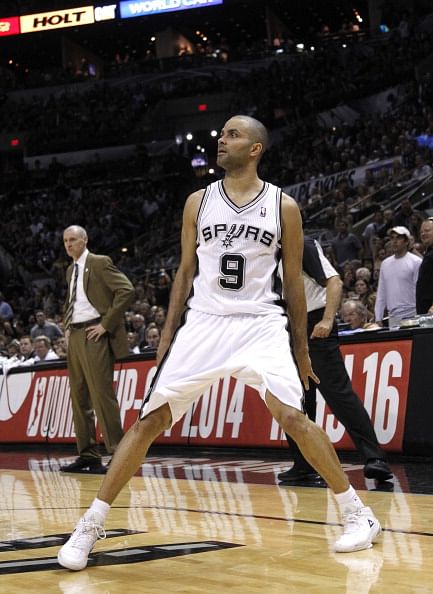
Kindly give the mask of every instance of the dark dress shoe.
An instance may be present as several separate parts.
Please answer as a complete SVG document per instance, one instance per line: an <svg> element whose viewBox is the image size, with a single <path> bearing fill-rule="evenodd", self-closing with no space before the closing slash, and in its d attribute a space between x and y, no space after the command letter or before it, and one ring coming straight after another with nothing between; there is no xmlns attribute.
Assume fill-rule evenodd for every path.
<svg viewBox="0 0 433 594"><path fill-rule="evenodd" d="M323 480L317 472L314 469L306 467L306 468L294 466L286 471L282 472L277 475L278 479L283 482L294 482L317 481L321 481Z"/></svg>
<svg viewBox="0 0 433 594"><path fill-rule="evenodd" d="M92 458L78 457L75 461L67 465L61 466L60 469L63 472L81 473L85 472L90 473L102 474L101 469L105 469L105 466L103 466L100 459L96 458Z"/></svg>
<svg viewBox="0 0 433 594"><path fill-rule="evenodd" d="M393 478L393 474L389 466L384 460L380 459L371 459L367 461L364 467L364 475L366 478L375 479L379 481L385 481Z"/></svg>

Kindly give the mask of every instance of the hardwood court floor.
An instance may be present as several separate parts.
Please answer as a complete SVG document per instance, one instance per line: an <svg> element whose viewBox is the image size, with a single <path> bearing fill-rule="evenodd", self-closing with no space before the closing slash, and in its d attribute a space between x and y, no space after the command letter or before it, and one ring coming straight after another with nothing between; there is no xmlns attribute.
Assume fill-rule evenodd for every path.
<svg viewBox="0 0 433 594"><path fill-rule="evenodd" d="M226 457L216 450L167 457L162 448L152 455L115 502L106 524L108 538L98 542L88 568L81 572L68 572L56 564L56 551L93 498L102 477L95 475L63 474L58 471L59 465L73 458L70 450L12 451L11 447L1 446L0 455L0 593L21 594L30 591L43 594L164 594L168 592L190 594L259 594L418 594L433 593L433 475L430 464L391 464L396 476L392 484L380 486L363 478L360 466L349 463L345 466L350 479L366 503L374 508L384 529L380 542L369 550L348 554L332 553L332 543L341 530L334 500L327 489L303 486L288 487L277 485L276 474L288 466L281 456L262 452L254 459L240 451Z"/></svg>

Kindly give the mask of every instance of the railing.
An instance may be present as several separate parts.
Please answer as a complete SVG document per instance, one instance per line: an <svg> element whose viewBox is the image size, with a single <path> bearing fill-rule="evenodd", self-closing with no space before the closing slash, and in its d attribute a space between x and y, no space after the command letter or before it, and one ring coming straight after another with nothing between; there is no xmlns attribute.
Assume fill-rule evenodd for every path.
<svg viewBox="0 0 433 594"><path fill-rule="evenodd" d="M412 179L413 170L407 170L397 179L385 184L373 192L368 194L350 206L350 214L358 215L352 227L352 231L359 234L370 220L373 215L372 205L380 205L381 208L393 208L397 207L403 198L410 198L413 206L419 206L431 200L433 193L433 175L422 180L416 179ZM304 209L304 213L306 217L306 226L311 227L317 226L317 222L324 217L329 206L325 201L332 195L333 189L331 191L318 198ZM321 208L313 214L309 216L309 212L317 207Z"/></svg>

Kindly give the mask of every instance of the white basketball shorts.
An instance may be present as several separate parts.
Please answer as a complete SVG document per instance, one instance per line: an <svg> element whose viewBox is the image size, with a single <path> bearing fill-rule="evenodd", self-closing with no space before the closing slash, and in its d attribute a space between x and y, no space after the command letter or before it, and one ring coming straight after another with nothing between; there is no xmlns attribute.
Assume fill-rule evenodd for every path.
<svg viewBox="0 0 433 594"><path fill-rule="evenodd" d="M171 406L172 424L177 422L200 396L216 381L226 376L232 376L257 390L263 400L267 390L283 403L302 411L303 389L290 349L286 317L278 314L260 316L244 314L232 316L221 316L190 310L186 314L185 323L177 330L168 352L159 366L152 384L143 404L140 414L141 420L152 411L167 403Z"/></svg>

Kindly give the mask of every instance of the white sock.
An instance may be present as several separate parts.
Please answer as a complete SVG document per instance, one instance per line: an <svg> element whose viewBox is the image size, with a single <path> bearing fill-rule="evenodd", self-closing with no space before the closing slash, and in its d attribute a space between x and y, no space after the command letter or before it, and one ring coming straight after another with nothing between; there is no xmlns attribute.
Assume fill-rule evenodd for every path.
<svg viewBox="0 0 433 594"><path fill-rule="evenodd" d="M343 515L356 511L365 506L352 486L350 485L348 490L344 492L336 494L334 493L335 498L339 507L340 513Z"/></svg>
<svg viewBox="0 0 433 594"><path fill-rule="evenodd" d="M95 512L100 516L103 522L104 522L109 511L111 507L109 504L97 498L95 498L92 503L88 511L92 513Z"/></svg>

